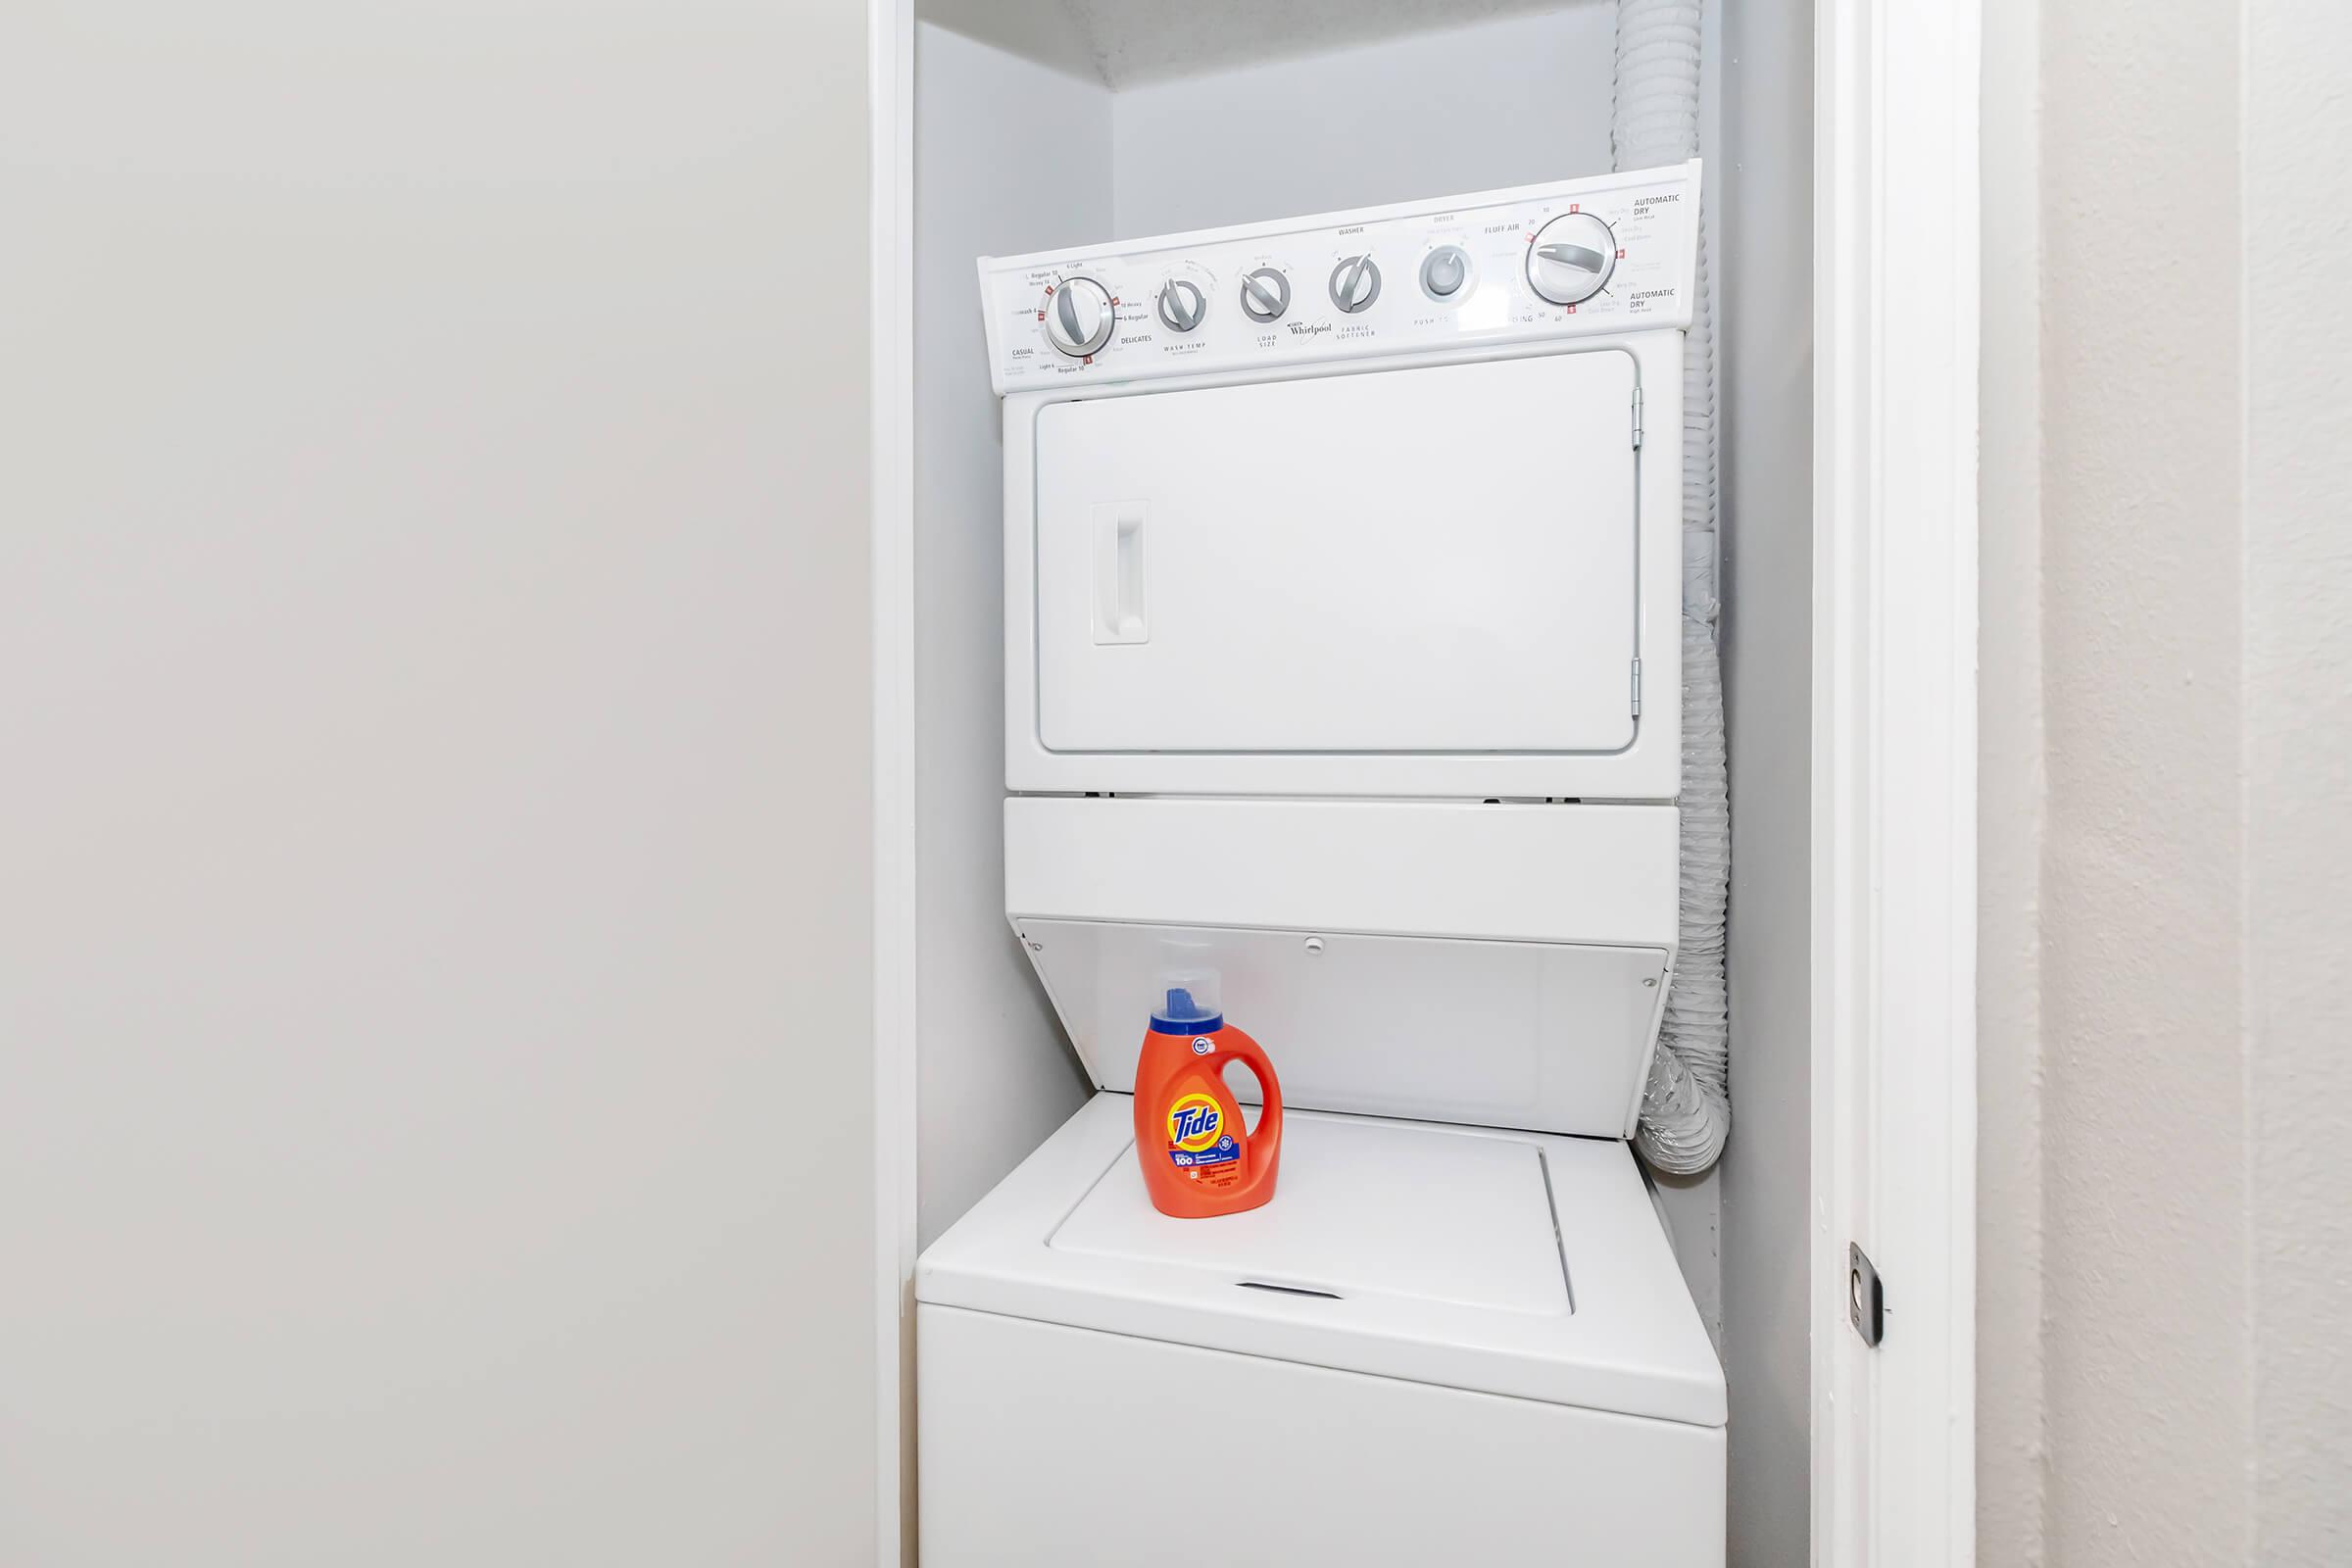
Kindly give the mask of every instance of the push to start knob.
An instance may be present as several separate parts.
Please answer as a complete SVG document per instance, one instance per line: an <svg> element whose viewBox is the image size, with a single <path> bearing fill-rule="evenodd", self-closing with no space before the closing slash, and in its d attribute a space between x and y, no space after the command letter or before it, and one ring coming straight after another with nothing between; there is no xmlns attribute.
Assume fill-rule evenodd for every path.
<svg viewBox="0 0 2352 1568"><path fill-rule="evenodd" d="M1107 343L1115 327L1115 309L1106 289L1093 279L1081 276L1065 279L1050 294L1045 306L1047 335L1054 348L1066 356L1083 359L1096 354Z"/></svg>
<svg viewBox="0 0 2352 1568"><path fill-rule="evenodd" d="M1613 232L1605 221L1590 214L1572 213L1553 219L1539 231L1529 249L1526 271L1531 288L1544 300L1562 306L1577 304L1599 292L1613 271L1616 250Z"/></svg>
<svg viewBox="0 0 2352 1568"><path fill-rule="evenodd" d="M1333 303L1344 313L1354 314L1365 310L1379 297L1382 273L1369 254L1343 258L1334 268L1329 280L1329 289Z"/></svg>
<svg viewBox="0 0 2352 1568"><path fill-rule="evenodd" d="M1446 300L1456 295L1468 280L1469 264L1466 252L1459 245L1445 245L1429 253L1420 266L1420 281L1424 292L1434 299Z"/></svg>
<svg viewBox="0 0 2352 1568"><path fill-rule="evenodd" d="M1160 321L1172 331L1180 334L1191 332L1200 325L1205 315L1206 302L1202 291L1196 283L1181 279L1171 279L1164 283L1157 297L1156 313Z"/></svg>
<svg viewBox="0 0 2352 1568"><path fill-rule="evenodd" d="M1280 318L1287 312L1291 297L1290 285L1284 273L1276 268L1266 267L1247 272L1240 281L1240 298L1242 309L1254 322L1267 323Z"/></svg>

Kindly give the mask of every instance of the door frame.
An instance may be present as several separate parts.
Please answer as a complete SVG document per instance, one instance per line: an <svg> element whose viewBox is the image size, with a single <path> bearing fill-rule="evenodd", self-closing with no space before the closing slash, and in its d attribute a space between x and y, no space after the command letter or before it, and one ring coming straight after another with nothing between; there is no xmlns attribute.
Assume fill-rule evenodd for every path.
<svg viewBox="0 0 2352 1568"><path fill-rule="evenodd" d="M1814 388L1815 463L1812 831L1812 1558L1824 1568L1975 1562L1977 440L1978 416L1980 1L1821 0L1816 9ZM1848 1323L1848 1243L1861 1245L1886 1284L1886 1335L1874 1350Z"/></svg>
<svg viewBox="0 0 2352 1568"><path fill-rule="evenodd" d="M914 600L912 270L914 0L867 0L869 124L868 315L870 343L872 775L873 1148L876 1564L902 1568L915 1561L913 1268L917 1251L916 955L918 933Z"/></svg>
<svg viewBox="0 0 2352 1568"><path fill-rule="evenodd" d="M1979 0L1919 7L1896 0L1820 0L1816 9L1812 875L1812 1559L1825 1568L1974 1562L1975 1031ZM912 1275L915 1251L915 833L914 797L911 252L913 0L868 0L872 489L874 1189L876 1563L913 1562ZM1847 1243L1861 1243L1888 1283L1889 1334L1869 1350L1846 1321Z"/></svg>

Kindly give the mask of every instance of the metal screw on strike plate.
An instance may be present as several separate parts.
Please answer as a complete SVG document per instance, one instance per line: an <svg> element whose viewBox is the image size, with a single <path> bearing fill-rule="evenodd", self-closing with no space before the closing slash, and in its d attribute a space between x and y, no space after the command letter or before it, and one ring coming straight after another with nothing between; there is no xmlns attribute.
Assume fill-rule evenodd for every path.
<svg viewBox="0 0 2352 1568"><path fill-rule="evenodd" d="M1032 941L1027 944L1031 952L1043 952L1043 942Z"/></svg>
<svg viewBox="0 0 2352 1568"><path fill-rule="evenodd" d="M1653 977L1646 977L1642 982L1644 988L1654 988L1658 981Z"/></svg>

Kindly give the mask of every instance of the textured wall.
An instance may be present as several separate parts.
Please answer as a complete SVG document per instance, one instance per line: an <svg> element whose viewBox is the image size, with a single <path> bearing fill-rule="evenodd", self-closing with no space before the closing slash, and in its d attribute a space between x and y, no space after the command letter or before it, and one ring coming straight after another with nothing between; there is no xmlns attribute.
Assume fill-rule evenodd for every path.
<svg viewBox="0 0 2352 1568"><path fill-rule="evenodd" d="M2146 1559L2222 1564L2238 1555L2247 1524L2241 1479L2250 1416L2243 1367L2247 1209L2240 910L2241 438L2240 301L2229 258L2238 247L2237 63L2211 6L2191 0L2092 0L2045 6L2043 180L2044 634L2048 819L2043 863L2043 1020L2049 1558L2070 1568ZM2211 248L2177 244L2181 203L2193 206Z"/></svg>
<svg viewBox="0 0 2352 1568"><path fill-rule="evenodd" d="M467 0L155 3L0 11L0 1563L66 1565L871 1563L874 1525L863 6Z"/></svg>
<svg viewBox="0 0 2352 1568"><path fill-rule="evenodd" d="M2243 208L2246 236L2243 726L2247 1079L2252 1268L2247 1297L2253 1322L2255 1560L2297 1568L2352 1561L2352 302L2343 285L2352 255L2352 97L2344 89L2342 63L2352 56L2352 16L2323 0L2252 0L2246 7Z"/></svg>
<svg viewBox="0 0 2352 1568"><path fill-rule="evenodd" d="M2352 1236L2352 1074L2345 1048L2352 737L2352 320L2339 290L2352 251L2341 150L2352 138L2352 111L2329 65L2352 47L2352 24L2335 7L2247 5L2240 22L2206 5L2093 2L2041 9L2037 93L2033 46L2015 35L2032 6L1997 7L1987 64L1987 178L2039 180L2038 362L2022 357L2017 231L1989 229L1985 379L1984 1256L1981 1309L1981 1525L1988 1561L2329 1565L2352 1553L2352 1362L2342 1345ZM2038 99L2041 125L2030 140L2002 118ZM2200 259L2166 241L2194 213ZM2018 408L2038 412L2038 440L2019 428ZM1987 219L2009 210L2006 189L1988 193ZM2039 687L2040 726L2017 708Z"/></svg>
<svg viewBox="0 0 2352 1568"><path fill-rule="evenodd" d="M2040 210L2039 7L2035 0L1987 0L1984 12L1983 270L1987 291L1981 318L1979 771L1980 869L1979 970L1978 1555L1988 1568L2038 1568L2043 1562L2041 1031L2041 866L2044 794L2041 591Z"/></svg>

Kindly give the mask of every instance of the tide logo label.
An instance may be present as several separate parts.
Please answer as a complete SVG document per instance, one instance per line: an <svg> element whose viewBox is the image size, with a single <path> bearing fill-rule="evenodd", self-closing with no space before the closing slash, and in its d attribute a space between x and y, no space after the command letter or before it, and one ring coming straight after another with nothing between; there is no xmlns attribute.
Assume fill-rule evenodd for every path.
<svg viewBox="0 0 2352 1568"><path fill-rule="evenodd" d="M1171 1149L1191 1152L1202 1152L1216 1144L1222 1130L1222 1114L1216 1101L1205 1093L1194 1092L1179 1098L1171 1103L1167 1115L1167 1135Z"/></svg>

